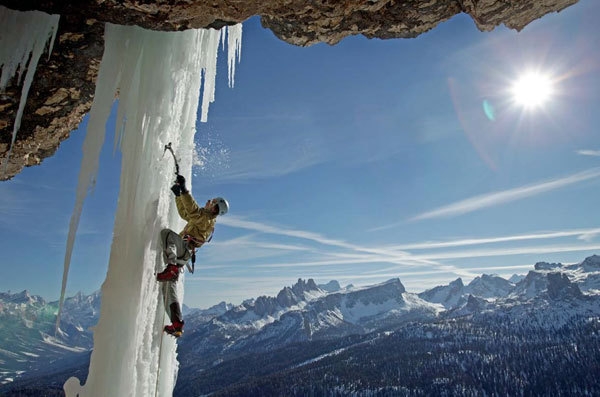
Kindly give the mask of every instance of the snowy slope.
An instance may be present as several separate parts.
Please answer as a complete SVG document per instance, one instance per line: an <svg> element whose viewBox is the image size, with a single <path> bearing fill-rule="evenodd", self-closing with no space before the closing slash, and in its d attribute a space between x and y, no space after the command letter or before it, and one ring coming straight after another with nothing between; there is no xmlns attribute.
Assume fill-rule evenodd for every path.
<svg viewBox="0 0 600 397"><path fill-rule="evenodd" d="M59 333L55 334L54 326L58 309L58 302L46 302L43 298L30 294L27 290L16 294L6 293L0 293L0 383L7 383L12 381L16 376L47 367L50 363L70 355L88 352L92 347L92 334L91 327L97 323L101 296L97 293L87 296L80 293L65 300L65 310L62 314L61 329Z"/></svg>

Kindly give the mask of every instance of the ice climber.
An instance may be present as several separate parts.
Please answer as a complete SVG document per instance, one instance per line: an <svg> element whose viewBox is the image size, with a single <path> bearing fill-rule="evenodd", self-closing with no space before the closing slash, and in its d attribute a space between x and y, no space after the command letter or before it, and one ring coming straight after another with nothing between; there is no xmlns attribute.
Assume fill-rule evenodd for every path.
<svg viewBox="0 0 600 397"><path fill-rule="evenodd" d="M217 216L228 212L229 206L225 199L218 197L207 201L204 207L199 206L185 186L185 178L177 174L177 179L171 189L174 194L178 213L187 223L183 230L179 234L169 229L163 229L160 234L161 243L163 251L163 259L166 266L165 270L157 274L157 281L165 283L164 289L165 297L165 308L169 314L172 325L165 326L164 331L177 337L182 335L184 323L176 290L176 283L184 265L188 265L188 271L193 272L193 267L189 266L189 261L195 262L195 251L211 239Z"/></svg>

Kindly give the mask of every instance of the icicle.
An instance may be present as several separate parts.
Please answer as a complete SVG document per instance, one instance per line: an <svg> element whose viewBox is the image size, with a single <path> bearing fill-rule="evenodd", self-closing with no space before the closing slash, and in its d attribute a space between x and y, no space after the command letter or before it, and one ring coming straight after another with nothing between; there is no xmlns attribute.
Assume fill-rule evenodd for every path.
<svg viewBox="0 0 600 397"><path fill-rule="evenodd" d="M13 127L11 143L2 168L2 174L6 171L17 133L20 127L23 112L39 59L43 53L49 41L48 56L50 55L58 27L59 15L50 15L40 12L19 12L0 6L0 66L2 70L0 76L0 92L4 91L10 80L18 73L18 84L21 84L22 74L26 70L25 78L23 82L20 100Z"/></svg>
<svg viewBox="0 0 600 397"><path fill-rule="evenodd" d="M216 70L218 47L219 41L221 37L220 32L218 35L212 34L213 30L208 30L204 32L211 37L203 41L202 46L202 52L215 54L215 57L207 60L203 73L204 74L201 114L201 122L207 122L209 105L213 102L215 98L214 94L215 90Z"/></svg>
<svg viewBox="0 0 600 397"><path fill-rule="evenodd" d="M81 386L78 379L70 378L63 388L68 396L89 396L99 394L114 396L146 396L156 394L166 396L171 395L177 375L176 344L172 338L163 339L164 307L154 273L161 261L157 238L160 230L165 227L177 229L183 227L168 188L173 178L173 163L162 158L164 145L170 141L178 154L181 173L190 181L194 135L201 87L203 82L202 117L206 119L209 104L214 98L217 53L221 32L213 30L193 30L171 33L147 31L136 27L107 25L105 33L105 51L101 65L89 122L77 193L77 200L71 222L63 281L64 292L74 238L84 198L97 171L99 151L104 139L104 129L115 93L119 93L116 125L121 131L116 140L122 152L121 182L108 271L102 287L102 304L99 321L94 331L94 346L86 385ZM180 293L183 293L183 283L179 283Z"/></svg>
<svg viewBox="0 0 600 397"><path fill-rule="evenodd" d="M70 222L63 266L63 274L58 314L56 324L56 332L59 333L60 317L62 312L71 258L77 231L85 199L88 193L94 186L99 163L100 152L105 138L105 127L117 88L118 77L122 72L122 66L118 64L119 59L115 59L119 51L115 49L111 52L105 52L98 78L94 98L94 102L91 110L83 147L83 154L78 181L75 204Z"/></svg>
<svg viewBox="0 0 600 397"><path fill-rule="evenodd" d="M226 45L226 38L228 29L225 27L220 30L220 36L219 41L221 42L222 46L222 50L225 51Z"/></svg>
<svg viewBox="0 0 600 397"><path fill-rule="evenodd" d="M235 81L235 69L236 59L239 64L241 57L241 48L242 28L242 24L238 24L227 28L228 34L228 81L229 87L234 87Z"/></svg>

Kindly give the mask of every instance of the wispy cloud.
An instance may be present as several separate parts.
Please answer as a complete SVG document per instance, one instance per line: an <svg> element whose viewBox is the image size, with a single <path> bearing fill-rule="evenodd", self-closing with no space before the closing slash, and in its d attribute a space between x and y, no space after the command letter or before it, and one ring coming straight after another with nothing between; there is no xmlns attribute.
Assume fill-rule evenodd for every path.
<svg viewBox="0 0 600 397"><path fill-rule="evenodd" d="M369 256L349 256L348 254L329 251L325 254L338 259L319 260L315 262L313 266L328 264L380 262L388 262L401 263L407 266L413 266L422 264L435 265L441 265L430 261L417 258L411 254L397 249L389 249L385 247L367 247L341 240L329 238L317 233L306 231L285 228L247 220L233 216L228 217L219 223L232 227L239 228L270 234L307 240L324 246L340 248L356 253L365 254ZM320 258L326 255L322 252L318 252ZM302 262L306 265L313 262Z"/></svg>
<svg viewBox="0 0 600 397"><path fill-rule="evenodd" d="M287 237L302 239L317 243L321 246L335 247L337 250L318 249L314 246L303 246L301 257L296 256L266 261L253 267L257 269L279 269L322 268L341 266L364 265L387 265L389 270L399 271L411 268L435 268L438 272L442 271L457 274L466 277L472 277L473 273L449 264L440 263L433 258L425 255L416 255L401 249L397 246L389 247L384 246L368 247L322 236L321 234L275 226L231 216L223 219L220 223L231 227L240 228L257 232ZM230 247L227 252L245 252L245 254L253 254L253 260L262 256L243 249L234 249ZM243 243L247 248L249 240L243 239ZM452 246L465 245L456 241ZM287 246L283 246L297 248L297 245ZM246 255L246 261L251 259ZM263 242L256 245L264 245Z"/></svg>
<svg viewBox="0 0 600 397"><path fill-rule="evenodd" d="M503 191L480 195L432 210L413 217L409 221L416 221L435 218L456 216L476 211L481 209L498 205L534 196L588 180L600 177L600 168L593 168L570 176L536 184L524 186Z"/></svg>
<svg viewBox="0 0 600 397"><path fill-rule="evenodd" d="M573 252L596 251L600 250L600 244L590 244L586 245L551 245L520 247L516 247L489 249L458 251L434 253L423 254L422 258L430 260L451 259L458 259L484 257L499 256L508 256L536 254L543 254L567 252Z"/></svg>
<svg viewBox="0 0 600 397"><path fill-rule="evenodd" d="M590 229L590 231L583 233L580 235L578 235L577 239L584 241L589 242L597 238L597 237L600 233L599 229Z"/></svg>
<svg viewBox="0 0 600 397"><path fill-rule="evenodd" d="M478 258L495 257L503 258L575 252L590 252L600 250L600 242L592 243L591 239L600 233L600 228L574 229L535 232L483 238L466 238L437 242L420 242L412 244L366 246L326 236L318 233L254 221L232 215L222 219L220 225L248 231L246 235L216 242L204 253L206 266L202 266L198 274L186 277L189 282L210 282L211 287L198 293L199 300L213 300L212 295L218 296L217 289L235 289L236 283L243 282L246 287L243 293L232 293L229 297L243 299L254 294L276 294L283 285L295 283L297 278L313 278L318 282L325 282L334 279L343 284L366 285L398 277L409 291L419 292L459 277L466 282L484 273L498 273L505 276L532 268L533 264L514 263L514 259L501 259L499 263L492 260L492 266L482 264ZM202 269L211 268L227 267L226 273L209 271L202 273ZM454 261L467 261L471 259L475 260L471 266L454 265ZM540 244L522 244L527 241Z"/></svg>
<svg viewBox="0 0 600 397"><path fill-rule="evenodd" d="M460 277L467 281L487 272L501 273L505 275L529 268L533 265L515 264L513 259L506 260L506 264L463 266L454 265L455 261L492 257L516 258L525 255L543 255L574 252L600 251L600 242L591 242L600 232L600 228L588 228L545 231L481 238L462 238L449 241L432 242L428 241L409 244L367 246L313 232L259 222L235 216L227 216L220 221L221 225L248 231L247 235L220 242L210 248L215 251L214 264L225 263L228 267L227 276L202 276L203 281L208 278L217 283L226 283L230 277L256 282L275 292L285 283L293 283L297 277L310 277L324 282L333 279L343 284L368 285L377 280L384 280L399 277L407 288L421 291L426 288L445 283L454 278ZM527 240L538 244L526 244Z"/></svg>
<svg viewBox="0 0 600 397"><path fill-rule="evenodd" d="M579 150L578 152L577 150L577 154L587 156L591 156L600 157L600 150Z"/></svg>
<svg viewBox="0 0 600 397"><path fill-rule="evenodd" d="M405 250L418 250L444 248L476 245L512 242L528 240L550 239L577 236L575 238L585 241L590 241L600 233L600 228L591 228L589 229L579 229L559 231L553 231L514 235L510 236L504 236L485 238L481 238L461 239L449 241L435 242L427 242L399 245L395 246L396 249Z"/></svg>
<svg viewBox="0 0 600 397"><path fill-rule="evenodd" d="M226 245L242 243L246 246L254 245L267 249L302 252L306 254L312 254L313 259L293 260L289 262L265 263L257 266L267 268L303 266L304 267L314 267L347 264L384 263L407 266L430 266L449 271L459 271L456 267L436 262L441 259L468 258L486 256L502 256L540 253L600 250L599 244L577 245L552 245L464 250L460 252L454 251L445 253L435 252L420 254L415 254L409 251L420 250L436 251L441 248L454 248L478 245L507 243L531 240L547 240L574 237L578 240L589 242L600 234L600 228L575 229L540 232L483 238L472 238L438 242L426 242L389 246L377 246L367 247L341 240L329 238L317 233L280 227L247 220L233 216L222 219L221 224L237 228L247 229L257 232L306 240L326 246L340 248L343 252L315 248L314 246L293 244L282 244L278 242L258 242L247 237L229 241Z"/></svg>
<svg viewBox="0 0 600 397"><path fill-rule="evenodd" d="M234 216L228 216L218 222L221 224L232 227L255 231L257 232L277 235L297 238L316 242L321 244L345 248L355 248L355 246L340 240L331 239L317 233L270 225L263 223L247 220L243 218Z"/></svg>
<svg viewBox="0 0 600 397"><path fill-rule="evenodd" d="M340 248L347 252L327 251L318 251L314 248L304 250L306 255L312 253L315 259L295 258L291 260L266 263L254 267L261 268L288 268L311 267L344 266L359 264L393 264L399 269L403 268L428 266L428 267L464 275L471 276L472 274L454 266L440 263L430 259L415 255L397 248L382 247L367 247L335 239L329 238L317 233L292 229L246 220L232 215L219 223L232 227L239 228L270 234L307 240L324 246Z"/></svg>

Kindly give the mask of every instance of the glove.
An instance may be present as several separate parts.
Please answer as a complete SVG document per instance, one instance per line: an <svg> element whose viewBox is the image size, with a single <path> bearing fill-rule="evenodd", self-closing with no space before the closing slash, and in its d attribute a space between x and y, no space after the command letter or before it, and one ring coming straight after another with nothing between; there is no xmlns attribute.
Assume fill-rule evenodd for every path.
<svg viewBox="0 0 600 397"><path fill-rule="evenodd" d="M180 196L182 192L181 191L181 186L176 183L171 187L171 191L173 192L176 197Z"/></svg>
<svg viewBox="0 0 600 397"><path fill-rule="evenodd" d="M185 185L186 181L184 177L181 175L177 175L177 177L175 183L177 185L180 187L180 193L183 194L187 194L188 192L188 191Z"/></svg>

